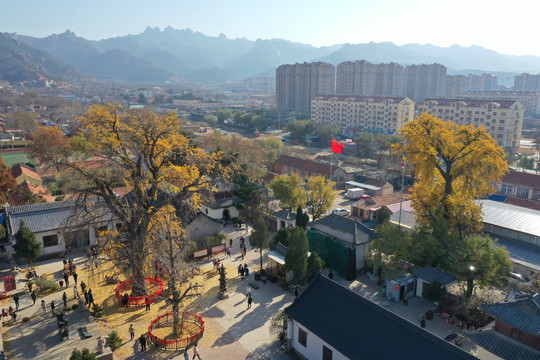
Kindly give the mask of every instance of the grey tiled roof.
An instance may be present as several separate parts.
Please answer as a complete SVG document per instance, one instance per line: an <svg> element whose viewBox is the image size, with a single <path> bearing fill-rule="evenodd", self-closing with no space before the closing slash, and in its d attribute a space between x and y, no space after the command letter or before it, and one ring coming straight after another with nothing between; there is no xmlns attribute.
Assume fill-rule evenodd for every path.
<svg viewBox="0 0 540 360"><path fill-rule="evenodd" d="M513 262L529 263L526 265L540 271L540 248L521 241L504 238L497 235L492 235L493 237L497 237L498 245L503 246L510 252L510 257Z"/></svg>
<svg viewBox="0 0 540 360"><path fill-rule="evenodd" d="M444 272L439 269L430 266L426 266L419 269L413 269L412 272L414 275L430 283L436 281L444 285L445 285L455 280L455 276L451 274Z"/></svg>
<svg viewBox="0 0 540 360"><path fill-rule="evenodd" d="M357 235L356 242L358 244L368 242L374 239L375 237L374 231L361 223L353 219L334 214L331 214L321 219L307 224L313 229L318 231L317 226L319 224L326 226L333 229L348 233L354 236Z"/></svg>
<svg viewBox="0 0 540 360"><path fill-rule="evenodd" d="M219 199L210 204L209 206L213 209L225 208L233 206L236 204L240 203L241 201L239 198L235 197L227 197L229 198L225 198Z"/></svg>
<svg viewBox="0 0 540 360"><path fill-rule="evenodd" d="M518 344L506 339L503 335L500 335L493 331L486 331L484 332L476 333L469 335L471 339L483 348L503 359L508 360L513 360L517 359L524 360L538 360L540 357L540 352L536 351L532 348L525 345Z"/></svg>
<svg viewBox="0 0 540 360"><path fill-rule="evenodd" d="M292 220L296 219L296 213L290 212L286 210L282 209L272 214L276 217L280 219L288 220Z"/></svg>
<svg viewBox="0 0 540 360"><path fill-rule="evenodd" d="M472 359L476 358L452 344L426 331L419 326L404 319L368 300L347 288L319 274L294 302L285 309L286 314L349 359L390 359L441 360Z"/></svg>
<svg viewBox="0 0 540 360"><path fill-rule="evenodd" d="M78 206L75 200L61 201L12 207L6 209L6 220L11 234L16 233L19 229L21 220L23 220L33 233L37 233L62 229L66 227L81 225L90 221L89 217L83 217L84 212L81 206ZM98 203L96 209L93 211L98 218L94 222L108 221L112 218L111 214L102 204Z"/></svg>
<svg viewBox="0 0 540 360"><path fill-rule="evenodd" d="M536 336L540 336L540 292L527 298L511 302L494 304L483 304L479 307L490 315L523 331L527 332Z"/></svg>

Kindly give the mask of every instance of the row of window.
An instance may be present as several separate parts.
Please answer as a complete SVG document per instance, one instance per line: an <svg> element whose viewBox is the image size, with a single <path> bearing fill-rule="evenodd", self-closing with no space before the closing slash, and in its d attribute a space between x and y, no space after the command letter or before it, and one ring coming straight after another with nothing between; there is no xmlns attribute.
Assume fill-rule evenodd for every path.
<svg viewBox="0 0 540 360"><path fill-rule="evenodd" d="M528 199L530 189L527 188L517 187L515 196L520 198L527 199ZM513 195L514 186L512 185L503 184L500 193L507 195ZM540 190L533 190L532 193L532 200L540 200Z"/></svg>

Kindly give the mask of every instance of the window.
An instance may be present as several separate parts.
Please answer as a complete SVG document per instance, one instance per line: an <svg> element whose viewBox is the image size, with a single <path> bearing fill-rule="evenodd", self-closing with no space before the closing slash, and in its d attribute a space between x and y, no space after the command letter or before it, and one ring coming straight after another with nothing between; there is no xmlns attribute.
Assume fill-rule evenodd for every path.
<svg viewBox="0 0 540 360"><path fill-rule="evenodd" d="M298 330L298 342L305 347L307 347L307 332L300 328Z"/></svg>
<svg viewBox="0 0 540 360"><path fill-rule="evenodd" d="M532 197L533 200L540 200L540 190L533 190Z"/></svg>
<svg viewBox="0 0 540 360"><path fill-rule="evenodd" d="M414 287L415 281L414 281L407 283L406 292L408 293L412 292L414 289Z"/></svg>
<svg viewBox="0 0 540 360"><path fill-rule="evenodd" d="M503 184L501 189L501 193L504 194L511 195L513 191L513 187L514 186L510 185Z"/></svg>
<svg viewBox="0 0 540 360"><path fill-rule="evenodd" d="M322 360L332 360L332 354L333 356L332 350L323 345L323 353Z"/></svg>
<svg viewBox="0 0 540 360"><path fill-rule="evenodd" d="M58 235L54 234L54 235L43 236L43 246L46 247L57 246L58 244Z"/></svg>
<svg viewBox="0 0 540 360"><path fill-rule="evenodd" d="M529 189L525 188L518 187L516 196L520 198L524 198L524 199L528 198Z"/></svg>

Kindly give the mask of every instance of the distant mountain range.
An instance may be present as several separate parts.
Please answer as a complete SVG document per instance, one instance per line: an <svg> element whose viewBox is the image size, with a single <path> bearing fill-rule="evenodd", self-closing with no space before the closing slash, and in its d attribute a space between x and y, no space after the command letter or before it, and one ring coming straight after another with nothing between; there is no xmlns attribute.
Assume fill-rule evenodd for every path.
<svg viewBox="0 0 540 360"><path fill-rule="evenodd" d="M440 63L449 68L449 73L486 72L507 74L526 72L540 73L540 57L504 55L478 46L464 47L456 45L444 48L431 45L410 44L399 46L392 43L342 44L318 48L307 44L296 43L281 39L261 40L229 39L223 34L213 37L187 29L179 30L168 27L163 30L148 27L143 33L93 41L79 37L69 30L62 34L39 38L16 34L0 33L0 79L11 81L22 81L41 76L76 80L86 76L102 79L138 83L159 83L184 80L207 83L220 83L252 77L275 76L275 70L279 65L298 62L325 61L335 65L348 60L366 60L376 63L385 62L395 62L403 65L429 63Z"/></svg>

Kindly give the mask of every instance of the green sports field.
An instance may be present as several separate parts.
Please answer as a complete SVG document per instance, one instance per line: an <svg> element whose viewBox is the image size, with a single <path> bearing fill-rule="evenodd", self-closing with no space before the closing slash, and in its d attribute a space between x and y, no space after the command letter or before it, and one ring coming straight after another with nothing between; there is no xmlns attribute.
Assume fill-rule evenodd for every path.
<svg viewBox="0 0 540 360"><path fill-rule="evenodd" d="M37 165L35 161L29 156L27 152L14 152L12 153L0 153L0 155L3 159L5 164L10 167L18 163L23 163L30 162L36 166L37 168Z"/></svg>

